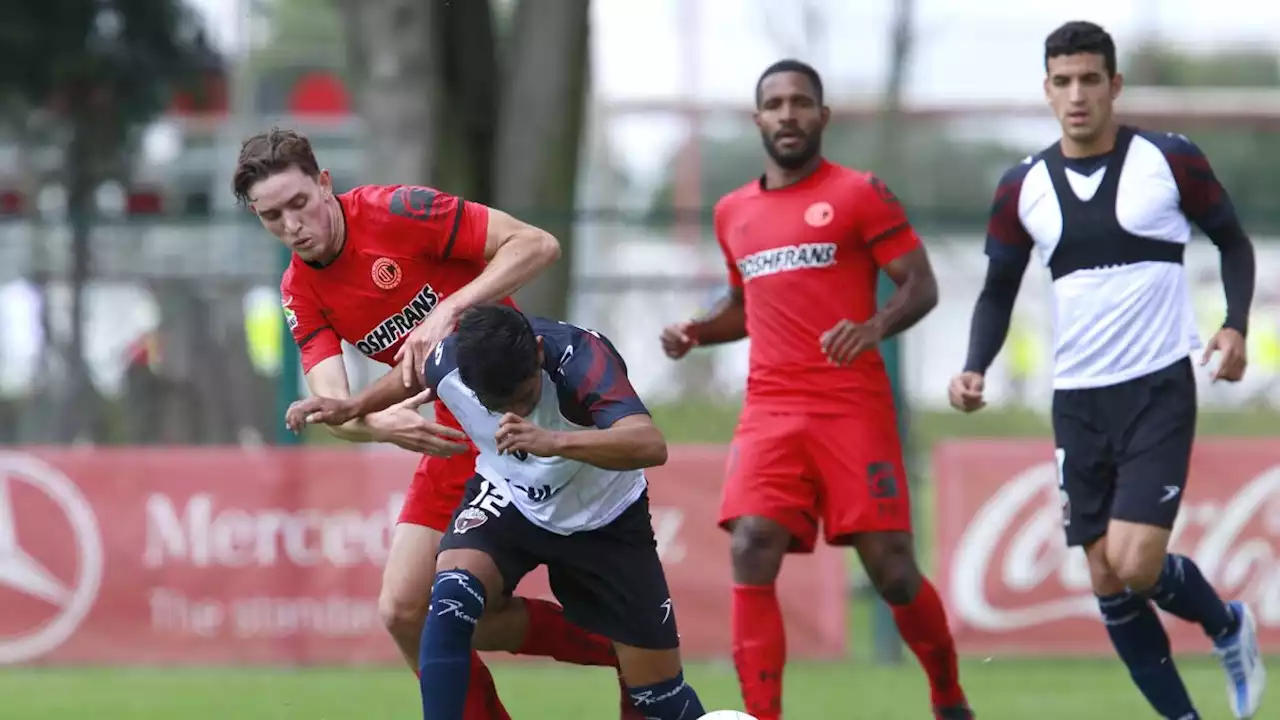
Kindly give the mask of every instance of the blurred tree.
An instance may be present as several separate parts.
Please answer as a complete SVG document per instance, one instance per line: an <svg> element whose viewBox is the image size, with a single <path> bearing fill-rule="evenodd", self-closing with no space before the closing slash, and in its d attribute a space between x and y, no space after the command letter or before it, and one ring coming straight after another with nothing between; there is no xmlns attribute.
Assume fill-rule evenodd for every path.
<svg viewBox="0 0 1280 720"><path fill-rule="evenodd" d="M64 440L93 436L101 405L84 357L84 287L91 274L91 236L97 210L95 194L103 180L123 174L138 129L163 109L176 85L193 82L217 60L196 17L181 0L118 0L110 4L78 0L8 3L0 27L0 95L13 97L37 112L48 113L47 121L56 127L62 151L61 181L66 190L72 238L69 279L72 289L69 337L60 349L66 378L48 384L55 392L54 405L59 408L57 438Z"/></svg>
<svg viewBox="0 0 1280 720"><path fill-rule="evenodd" d="M564 246L566 255L549 275L519 294L523 308L554 316L566 313L572 262L572 219L589 68L588 35L590 0L529 0L495 5L486 0L339 0L345 20L348 55L360 111L368 126L369 170L362 182L429 182L451 192L507 210L556 234Z"/></svg>
<svg viewBox="0 0 1280 720"><path fill-rule="evenodd" d="M1280 148L1273 122L1264 122L1255 127L1217 127L1185 121L1154 129L1184 133L1199 145L1209 158L1219 178L1228 189L1245 223L1255 232L1276 232L1280 219L1274 208L1274 188L1280 185ZM1197 54L1153 41L1141 43L1123 63L1122 68L1129 68L1127 84L1166 87L1207 88L1280 88L1280 55L1268 47L1242 47L1228 52Z"/></svg>

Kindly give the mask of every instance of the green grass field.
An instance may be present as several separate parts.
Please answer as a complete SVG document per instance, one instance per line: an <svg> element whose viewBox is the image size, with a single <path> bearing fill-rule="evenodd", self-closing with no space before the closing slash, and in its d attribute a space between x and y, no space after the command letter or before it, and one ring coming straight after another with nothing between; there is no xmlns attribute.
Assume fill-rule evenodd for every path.
<svg viewBox="0 0 1280 720"><path fill-rule="evenodd" d="M412 718L420 715L415 684L407 671L398 668L248 669L9 669L0 670L0 718L19 720L169 720L294 720ZM981 720L1058 720L1144 718L1154 717L1116 659L1078 661L998 657L964 662L962 677ZM851 608L851 660L825 664L794 663L787 668L785 703L789 720L921 720L930 717L924 679L911 657L896 667L869 663L871 615L867 601L857 599ZM500 690L514 720L605 720L618 717L616 684L610 671L529 663L494 666ZM1047 419L1031 412L987 412L966 418L952 413L917 413L910 416L916 471L925 469L928 449L940 439L967 436L1040 436L1049 434ZM655 418L673 442L723 442L730 438L739 408L728 404L654 407ZM1206 720L1225 720L1229 717L1220 669L1207 658L1181 658L1182 673ZM708 709L740 708L735 674L728 663L699 663L687 670ZM1201 414L1203 434L1256 435L1275 434L1280 420L1274 413ZM916 472L922 494L920 527L926 534L931 516L927 476ZM1273 700L1258 717L1280 717L1280 701ZM1280 672L1280 662L1272 659L1271 670Z"/></svg>
<svg viewBox="0 0 1280 720"><path fill-rule="evenodd" d="M398 719L420 717L415 682L405 669L337 668L300 670L7 670L0 672L0 717L16 720L297 720ZM1112 720L1154 717L1117 661L1074 661L996 659L963 664L962 677L981 720ZM785 704L789 720L923 720L929 717L925 680L912 661L897 668L854 664L792 664L787 671ZM602 670L525 664L494 667L501 694L514 720L607 720L618 717L616 685L611 673ZM1225 720L1232 716L1227 712L1221 671L1207 661L1183 660L1182 673L1206 720ZM687 671L708 708L740 708L735 676L727 664L698 664ZM1275 717L1275 702L1258 717Z"/></svg>

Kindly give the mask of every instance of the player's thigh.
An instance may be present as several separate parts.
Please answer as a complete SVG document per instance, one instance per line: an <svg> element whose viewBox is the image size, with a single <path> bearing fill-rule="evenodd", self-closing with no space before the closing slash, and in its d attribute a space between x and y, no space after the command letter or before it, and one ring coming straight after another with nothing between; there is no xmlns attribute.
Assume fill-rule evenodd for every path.
<svg viewBox="0 0 1280 720"><path fill-rule="evenodd" d="M877 533L910 533L912 528L910 498L896 419L891 398L874 406L844 415L813 417L808 434L808 446L815 471L820 480L819 488L825 539L831 544L850 545L858 535Z"/></svg>
<svg viewBox="0 0 1280 720"><path fill-rule="evenodd" d="M567 618L577 625L629 647L653 651L673 650L679 647L679 637L674 608L652 528L647 492L607 526L593 531L550 537L543 559L548 568L550 587L563 606Z"/></svg>
<svg viewBox="0 0 1280 720"><path fill-rule="evenodd" d="M1169 368L1140 379L1131 395L1132 415L1123 432L1123 444L1118 453L1117 473L1112 515L1117 520L1171 530L1178 513L1189 473L1197 413L1195 380L1190 362L1185 360Z"/></svg>
<svg viewBox="0 0 1280 720"><path fill-rule="evenodd" d="M438 574L459 570L470 572L482 581L487 591L486 606L492 608L501 607L522 578L537 565L527 548L530 534L535 529L512 504L501 486L475 474L466 484L461 504L457 508L447 530L440 543L440 552L436 564Z"/></svg>
<svg viewBox="0 0 1280 720"><path fill-rule="evenodd" d="M435 561L442 535L439 530L415 524L401 523L394 528L387 560L383 573L379 606L385 621L407 622L425 615L435 572Z"/></svg>
<svg viewBox="0 0 1280 720"><path fill-rule="evenodd" d="M1114 405L1105 395L1105 389L1055 390L1052 405L1052 413L1059 494L1067 543L1071 546L1088 546L1105 536L1110 521L1116 484L1116 460L1108 434Z"/></svg>
<svg viewBox="0 0 1280 720"><path fill-rule="evenodd" d="M807 423L804 415L771 413L747 407L731 443L722 495L719 524L730 531L741 517L763 517L781 526L793 537L790 549L797 552L811 552L816 539L818 521L817 506L817 487L809 472L804 437Z"/></svg>

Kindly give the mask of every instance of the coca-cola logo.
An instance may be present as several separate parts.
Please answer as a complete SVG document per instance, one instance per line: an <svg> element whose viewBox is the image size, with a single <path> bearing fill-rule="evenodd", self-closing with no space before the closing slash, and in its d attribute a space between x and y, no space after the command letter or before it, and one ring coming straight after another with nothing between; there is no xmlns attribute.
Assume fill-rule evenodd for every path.
<svg viewBox="0 0 1280 720"><path fill-rule="evenodd" d="M949 597L956 619L972 628L992 632L1008 632L1075 618L1097 618L1098 611L1083 553L1065 546L1055 464L1047 462L1030 466L999 486L973 515L951 551ZM1280 626L1280 531L1280 468L1278 464L1237 485L1224 477L1199 476L1199 482L1215 482L1205 493L1236 491L1224 497L1197 496L1194 484L1173 531L1171 549L1191 556L1223 595L1250 601L1262 626Z"/></svg>

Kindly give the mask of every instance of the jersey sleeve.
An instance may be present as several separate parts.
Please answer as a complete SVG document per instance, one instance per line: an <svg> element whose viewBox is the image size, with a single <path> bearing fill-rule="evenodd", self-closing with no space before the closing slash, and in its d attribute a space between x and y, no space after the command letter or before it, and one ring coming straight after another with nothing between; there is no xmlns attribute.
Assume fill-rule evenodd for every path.
<svg viewBox="0 0 1280 720"><path fill-rule="evenodd" d="M725 230L727 210L723 200L714 207L713 222L714 232L725 262L728 282L731 288L740 289L744 286L740 270L729 249Z"/></svg>
<svg viewBox="0 0 1280 720"><path fill-rule="evenodd" d="M1177 134L1166 134L1160 144L1174 178L1180 195L1180 207L1187 218L1207 234L1212 235L1215 230L1239 224L1236 212L1228 194L1217 178L1207 158L1197 145L1185 136Z"/></svg>
<svg viewBox="0 0 1280 720"><path fill-rule="evenodd" d="M428 187L420 186L366 187L360 197L362 218L367 218L377 232L389 235L430 259L440 261L449 260L484 261L489 216L487 207Z"/></svg>
<svg viewBox="0 0 1280 720"><path fill-rule="evenodd" d="M860 190L854 204L855 211L858 215L858 229L861 240L869 250L877 265L882 267L920 246L921 242L910 222L900 201L881 179L873 175L867 175L866 184Z"/></svg>
<svg viewBox="0 0 1280 720"><path fill-rule="evenodd" d="M328 358L341 354L341 340L335 330L330 326L319 305L304 289L295 287L290 277L287 273L281 287L282 305L286 323L299 349L304 373L308 372L318 363Z"/></svg>
<svg viewBox="0 0 1280 720"><path fill-rule="evenodd" d="M1029 157L1018 165L1006 171L1000 180L993 199L988 222L985 245L985 253L993 262L1019 264L1024 268L1029 259L1034 244L1020 218L1019 203L1023 182L1033 163Z"/></svg>
<svg viewBox="0 0 1280 720"><path fill-rule="evenodd" d="M583 330L565 352L572 353L562 363L559 372L563 382L572 392L578 404L587 410L596 427L605 430L624 417L649 413L629 381L625 364L620 355L608 340L594 332Z"/></svg>
<svg viewBox="0 0 1280 720"><path fill-rule="evenodd" d="M432 352L428 354L424 364L423 373L426 389L436 390L443 379L457 369L454 336L449 336L437 344Z"/></svg>

